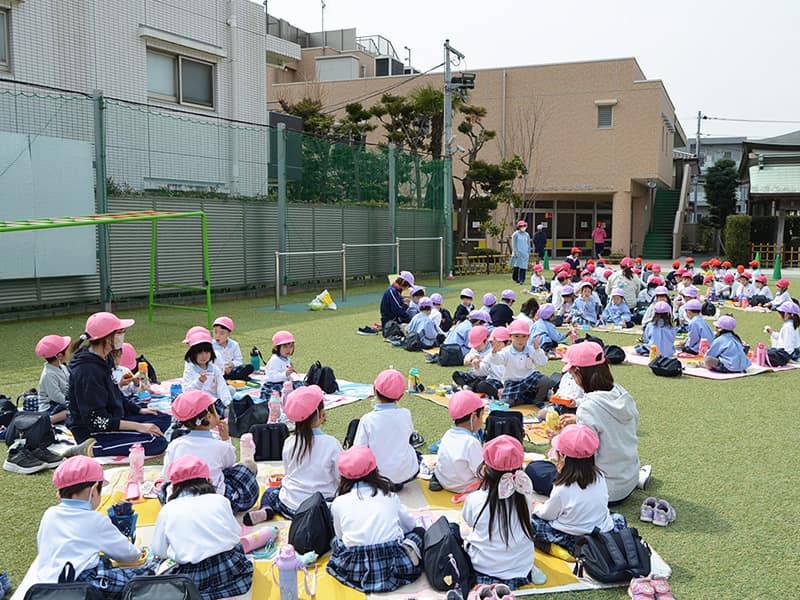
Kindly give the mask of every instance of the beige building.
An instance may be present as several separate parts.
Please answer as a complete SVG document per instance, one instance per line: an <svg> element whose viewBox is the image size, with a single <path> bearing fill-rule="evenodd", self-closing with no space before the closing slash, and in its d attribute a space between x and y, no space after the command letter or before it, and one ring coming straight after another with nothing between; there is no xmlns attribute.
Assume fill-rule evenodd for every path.
<svg viewBox="0 0 800 600"><path fill-rule="evenodd" d="M475 88L470 93L470 103L486 107L488 113L484 123L498 135L479 155L492 162L516 154L524 159L530 171L526 181L519 183L524 199L513 215L499 210L496 219L509 224L518 218L547 225L553 255L565 255L572 246L591 248L591 232L598 220L606 222L609 239L605 247L625 253L640 254L650 223L656 189L673 189L673 148L686 146L686 137L675 115L675 109L662 81L647 79L634 57L608 60L476 70ZM293 103L304 97L321 100L325 106L341 106L349 100L360 100L368 107L389 87L394 94L407 94L416 87L427 84L443 87L443 74L381 76L376 61L388 57L389 72L401 65L390 46L387 57L373 52L351 29L352 35L353 44L340 32L328 32L338 43L320 47L303 47L301 60L270 66L268 93L270 102L281 98ZM455 145L468 146L455 127L460 120L457 113L454 118ZM382 126L370 134L369 141L382 141ZM453 166L457 175L461 164L456 157ZM386 61L379 66L386 73Z"/></svg>

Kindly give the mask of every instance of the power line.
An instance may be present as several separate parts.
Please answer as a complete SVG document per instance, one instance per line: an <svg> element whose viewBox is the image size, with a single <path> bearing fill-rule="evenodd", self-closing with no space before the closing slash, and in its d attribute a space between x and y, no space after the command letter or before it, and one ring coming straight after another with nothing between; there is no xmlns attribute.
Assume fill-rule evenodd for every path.
<svg viewBox="0 0 800 600"><path fill-rule="evenodd" d="M702 117L703 120L712 120L736 122L761 123L791 124L800 124L800 120L780 120L758 119L733 118L721 117L715 117L704 115Z"/></svg>

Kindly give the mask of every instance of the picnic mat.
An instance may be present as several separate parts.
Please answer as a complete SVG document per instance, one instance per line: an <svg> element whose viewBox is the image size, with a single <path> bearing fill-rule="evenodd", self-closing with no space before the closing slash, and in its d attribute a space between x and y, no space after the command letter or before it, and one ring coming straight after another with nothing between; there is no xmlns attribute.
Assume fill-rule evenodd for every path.
<svg viewBox="0 0 800 600"><path fill-rule="evenodd" d="M639 325L629 328L622 328L621 326L609 325L602 325L593 327L583 326L578 326L574 329L580 338L585 333L615 333L642 336L643 334L643 327ZM565 324L556 328L562 331L567 331L571 328Z"/></svg>
<svg viewBox="0 0 800 600"><path fill-rule="evenodd" d="M800 367L798 364L790 364L779 367L764 367L756 365L751 365L745 372L739 373L722 373L710 370L701 365L703 364L702 358L682 356L679 352L676 356L684 366L684 374L691 376L715 380L724 380L740 378L770 372L777 372L795 369ZM623 348L626 354L626 361L635 365L648 366L649 362L649 356L637 354L633 346Z"/></svg>
<svg viewBox="0 0 800 600"><path fill-rule="evenodd" d="M325 555L308 568L310 573L316 572L316 597L327 600L354 600L387 598L429 600L440 600L444 594L430 587L424 574L415 582L390 593L365 595L340 583L325 570L329 555ZM406 485L399 495L402 502L421 524L429 525L443 515L453 522L459 523L464 535L470 528L460 519L462 505L451 502L452 494L448 492L433 493L427 490L428 482L419 479ZM539 586L530 585L515 591L516 597L566 591L588 590L615 586L597 582L587 577L579 578L572 574L573 564L536 550L535 565L548 575L547 583ZM253 598L279 600L279 591L272 578L272 559L252 558L255 567L253 585L249 593L238 597L244 599ZM139 516L136 533L139 545L147 545L151 539L155 522L160 506L156 499L148 499L133 506ZM102 502L98 510L105 512L109 506L122 498L127 477L127 469L118 467L106 470L106 477L111 484L104 486ZM288 537L289 520L274 519L251 528L243 526L243 535L266 526L276 526L279 531L278 543L285 543ZM12 600L22 600L28 588L36 582L36 560L34 560L25 577L16 589ZM261 462L258 478L263 488L270 474L283 471L281 462ZM653 548L651 562L654 573L667 577L671 576L671 569ZM160 471L159 466L145 466L145 481L154 480ZM298 573L300 599L310 598L303 586L303 573ZM423 458L427 464L432 464L436 457L428 455ZM527 454L526 459L536 459L542 456ZM545 497L537 497L538 502Z"/></svg>

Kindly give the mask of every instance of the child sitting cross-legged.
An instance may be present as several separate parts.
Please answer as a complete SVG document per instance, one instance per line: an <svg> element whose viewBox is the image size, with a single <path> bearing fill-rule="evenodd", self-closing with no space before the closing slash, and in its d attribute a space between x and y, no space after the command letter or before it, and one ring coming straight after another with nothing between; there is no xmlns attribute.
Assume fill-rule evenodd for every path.
<svg viewBox="0 0 800 600"><path fill-rule="evenodd" d="M228 499L234 512L242 512L251 508L258 499L259 485L256 478L257 466L253 461L243 464L236 464L236 453L230 439L227 422L220 419L216 409L213 397L201 390L191 389L179 394L172 405L173 416L189 430L188 434L177 438L170 442L166 450L161 478L166 480L159 493L159 498L164 505L174 484L168 477L172 463L185 456L193 456L202 458L210 472L210 478L217 492ZM219 436L218 440L212 432L216 428Z"/></svg>
<svg viewBox="0 0 800 600"><path fill-rule="evenodd" d="M430 491L438 491L445 489L457 493L463 493L478 480L479 467L483 461L481 444L474 434L480 430L483 423L482 415L486 402L473 392L466 389L453 394L448 403L448 413L455 423L443 436L437 452L437 464L429 484Z"/></svg>
<svg viewBox="0 0 800 600"><path fill-rule="evenodd" d="M498 391L502 386L502 368L496 368L486 362L481 361L491 352L492 346L496 343L500 343L503 337L507 342L509 338L506 327L495 328L492 332L492 339L488 329L482 325L476 325L470 329L468 336L470 350L464 358L464 366L471 366L471 371L454 371L452 377L455 384L460 387L468 387L472 390L494 398L498 398ZM505 347L502 342L499 347Z"/></svg>
<svg viewBox="0 0 800 600"><path fill-rule="evenodd" d="M600 444L599 436L590 428L584 425L573 424L564 428L560 434L553 438L551 445L557 456L556 468L558 472L548 501L534 505L532 519L537 545L540 549L549 552L551 544L558 544L573 554L578 536L589 534L596 528L603 532L623 529L626 525L625 517L616 513L610 513L608 508L609 494L605 478L595 463L594 455Z"/></svg>
<svg viewBox="0 0 800 600"><path fill-rule="evenodd" d="M169 465L168 475L173 484L169 500L159 512L154 530L150 548L159 557L173 559L177 564L171 572L191 579L200 591L203 600L213 600L241 595L248 592L252 584L253 564L246 556L240 543L241 527L231 511L231 506L223 497L216 493L217 489L211 481L210 466L197 456L185 455Z"/></svg>
<svg viewBox="0 0 800 600"><path fill-rule="evenodd" d="M536 367L547 365L547 355L539 347L538 339L534 338L532 344L528 344L530 333L529 327L524 321L515 320L508 329L511 339L511 345L501 349L493 347L492 351L483 361L495 366L504 367L504 379L501 400L508 402L512 405L533 403L540 404L547 400L549 387L553 384L550 378L538 371Z"/></svg>
<svg viewBox="0 0 800 600"><path fill-rule="evenodd" d="M126 563L138 561L143 553L115 527L105 513L96 511L100 504L104 475L102 466L93 459L85 456L74 456L62 463L54 472L53 482L58 491L59 504L46 510L42 518L37 535L38 557L36 565L37 581L41 583L55 583L72 577L79 582L87 582L93 587L103 592L106 598L119 599L124 586L134 577L149 575L152 570L148 567L126 568L111 566L111 559Z"/></svg>

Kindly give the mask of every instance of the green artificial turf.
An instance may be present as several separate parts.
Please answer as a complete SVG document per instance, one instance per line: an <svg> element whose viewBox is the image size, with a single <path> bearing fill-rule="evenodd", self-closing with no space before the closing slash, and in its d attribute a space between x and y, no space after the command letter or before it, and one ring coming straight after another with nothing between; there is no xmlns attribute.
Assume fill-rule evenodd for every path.
<svg viewBox="0 0 800 600"><path fill-rule="evenodd" d="M653 480L647 493L637 490L619 509L673 567L672 587L677 598L797 598L799 558L795 495L800 487L797 464L800 457L797 410L800 370L727 381L714 381L689 377L670 379L654 377L646 367L620 365L612 368L616 380L631 392L641 413L639 454L643 463L653 464ZM333 367L339 378L370 383L379 371L391 365L404 372L416 366L425 385L447 383L452 369L426 364L422 355L391 346L378 337L357 336L355 329L378 320L378 304L362 304L356 295L380 292L382 285L350 290L352 301L342 304L338 290L332 290L339 311L274 312L271 297L214 303L214 315L228 314L237 322L233 337L240 343L245 356L254 344L268 354L272 334L279 329L290 329L298 339L294 362L301 371L316 359ZM13 583L19 582L36 553L36 533L42 512L56 501L48 472L24 477L0 470L0 570L8 569ZM0 391L12 397L37 384L42 365L32 352L37 339L49 333L80 335L86 315L0 324ZM153 324L147 322L145 310L119 311L122 316L138 319L125 338L154 363L161 379L182 374L185 330L204 321L199 314L160 309ZM428 442L438 439L450 424L445 409L421 399L406 397L402 402L413 412L415 425ZM669 500L677 509L677 520L665 529L638 522L639 506L648 494ZM512 284L509 275L458 279L445 294L445 306L454 309L459 288L469 285L479 298L489 290L497 295ZM767 340L762 327L768 323L778 330L777 315L736 312L739 334L750 343ZM325 430L341 439L350 420L371 409L368 400L329 411ZM636 337L622 334L602 334L607 344L632 345ZM583 598L622 598L623 589L580 593ZM282 299L289 305L312 300L314 292ZM561 363L551 362L545 372L558 370ZM419 283L436 285L433 277Z"/></svg>

